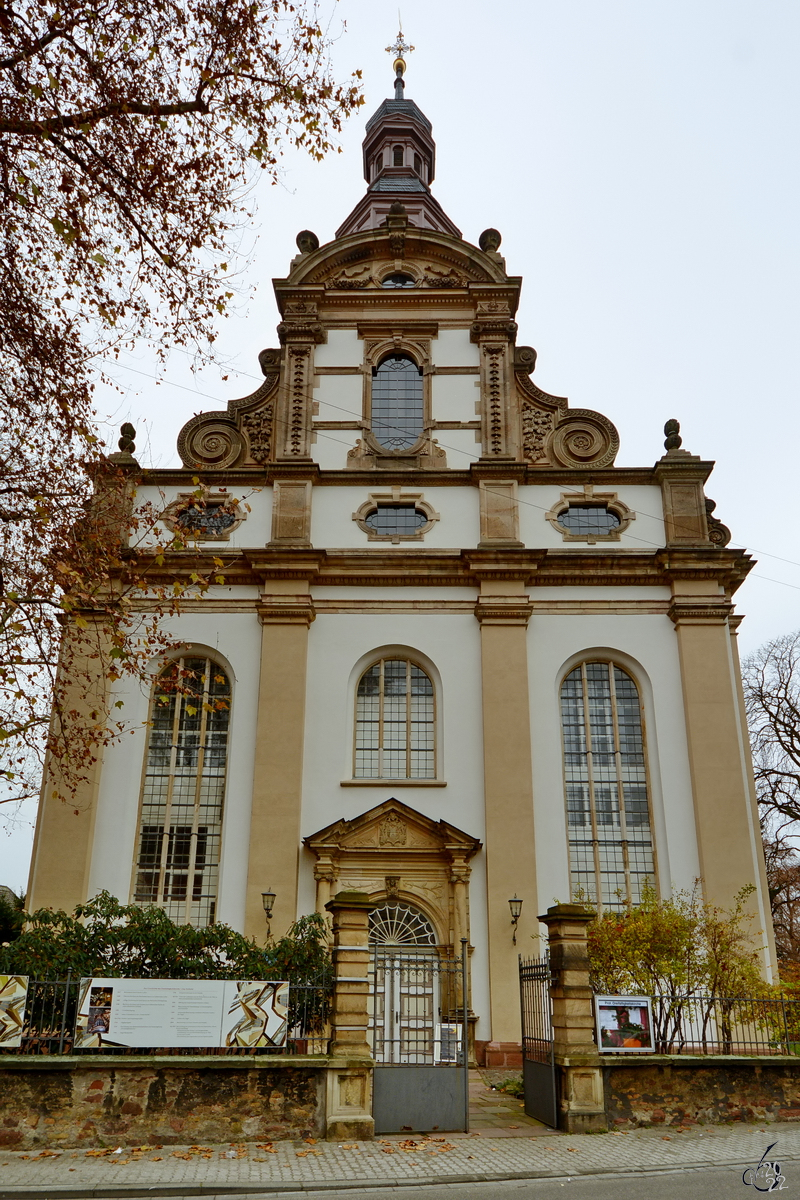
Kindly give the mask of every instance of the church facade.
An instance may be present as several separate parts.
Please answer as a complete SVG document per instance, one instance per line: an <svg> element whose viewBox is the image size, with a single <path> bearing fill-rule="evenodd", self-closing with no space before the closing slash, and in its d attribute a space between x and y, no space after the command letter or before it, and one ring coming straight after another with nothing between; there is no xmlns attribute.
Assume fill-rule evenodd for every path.
<svg viewBox="0 0 800 1200"><path fill-rule="evenodd" d="M265 381L252 395L191 419L179 435L180 468L137 472L137 496L161 506L164 526L190 533L203 554L223 559L224 583L183 604L168 626L183 647L155 677L150 696L120 681L107 701L121 700L135 733L107 751L74 811L42 798L27 903L69 908L104 888L125 900L162 905L176 921L223 922L263 939L262 892L274 892L273 934L343 890L366 892L374 905L374 938L454 955L468 938L477 1044L519 1042L517 955L541 954L539 914L552 903L579 897L606 907L637 900L648 883L664 896L701 880L707 898L724 906L748 883L758 927L771 928L739 673L732 597L753 564L729 539L703 489L713 465L683 450L676 422L668 423L665 453L652 467L617 467L618 435L609 419L542 391L533 380L536 352L516 340L521 278L508 273L496 229L470 245L434 198L435 148L429 119L403 93L404 63L398 58L396 92L367 122L364 150L365 196L326 245L304 230L285 278L276 280L279 344L258 356ZM195 551L171 554L165 568L180 578ZM523 901L512 925L511 898Z"/></svg>

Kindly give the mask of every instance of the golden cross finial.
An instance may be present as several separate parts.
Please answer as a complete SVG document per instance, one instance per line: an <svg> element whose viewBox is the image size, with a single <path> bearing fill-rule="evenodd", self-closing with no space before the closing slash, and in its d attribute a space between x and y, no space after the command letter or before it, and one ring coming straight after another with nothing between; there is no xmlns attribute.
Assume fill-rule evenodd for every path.
<svg viewBox="0 0 800 1200"><path fill-rule="evenodd" d="M401 58L406 54L414 51L415 47L406 43L403 36L402 26L399 30L396 42L386 48L386 52L394 54L396 58Z"/></svg>

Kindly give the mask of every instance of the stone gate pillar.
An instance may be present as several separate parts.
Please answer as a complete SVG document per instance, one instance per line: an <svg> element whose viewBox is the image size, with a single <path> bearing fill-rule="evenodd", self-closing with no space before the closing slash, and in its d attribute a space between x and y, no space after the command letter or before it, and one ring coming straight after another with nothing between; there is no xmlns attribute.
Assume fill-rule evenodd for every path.
<svg viewBox="0 0 800 1200"><path fill-rule="evenodd" d="M370 993L369 974L369 913L371 904L366 893L340 891L325 907L333 916L333 943L334 983L330 1060L327 1075L326 1115L327 1139L332 1140L364 1139L374 1137L374 1123L372 1115L372 1058L367 1036L369 1024L368 1002Z"/></svg>
<svg viewBox="0 0 800 1200"><path fill-rule="evenodd" d="M589 981L587 927L594 916L581 905L561 904L550 907L539 919L548 929L550 961L553 979L552 983L554 1054L556 1073L558 1128L574 1133L601 1131L607 1128L600 1056L594 1038L593 994Z"/></svg>

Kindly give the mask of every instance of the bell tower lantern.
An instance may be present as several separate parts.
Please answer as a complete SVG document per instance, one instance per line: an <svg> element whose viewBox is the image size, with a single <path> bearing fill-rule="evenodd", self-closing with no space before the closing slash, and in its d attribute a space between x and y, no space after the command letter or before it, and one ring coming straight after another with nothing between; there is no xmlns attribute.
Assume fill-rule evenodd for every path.
<svg viewBox="0 0 800 1200"><path fill-rule="evenodd" d="M411 225L446 233L460 238L461 234L431 194L430 186L435 174L435 143L432 136L432 124L415 102L404 98L406 61L403 56L415 48L404 42L401 29L396 42L386 50L394 54L395 84L394 99L385 99L367 123L363 147L364 175L369 188L366 195L335 233L337 238L381 226L385 221L392 204L398 201L404 205Z"/></svg>

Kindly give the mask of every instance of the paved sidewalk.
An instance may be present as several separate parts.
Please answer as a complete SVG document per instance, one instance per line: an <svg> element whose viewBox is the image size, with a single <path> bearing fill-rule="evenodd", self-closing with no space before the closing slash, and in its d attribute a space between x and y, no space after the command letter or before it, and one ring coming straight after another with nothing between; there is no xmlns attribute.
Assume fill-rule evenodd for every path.
<svg viewBox="0 0 800 1200"><path fill-rule="evenodd" d="M562 1178L593 1174L663 1170L719 1165L755 1166L771 1143L777 1143L772 1155L782 1161L800 1160L800 1124L769 1125L679 1130L650 1130L589 1136L556 1134L501 1139L489 1136L386 1137L372 1142L343 1143L285 1142L199 1147L143 1147L134 1149L0 1154L0 1199L156 1195L223 1195L370 1187L494 1181L519 1178Z"/></svg>
<svg viewBox="0 0 800 1200"><path fill-rule="evenodd" d="M542 1123L527 1116L524 1111L524 1101L495 1089L487 1079L487 1073L471 1070L469 1074L469 1096L470 1130L490 1137L526 1137L552 1134L554 1131Z"/></svg>

